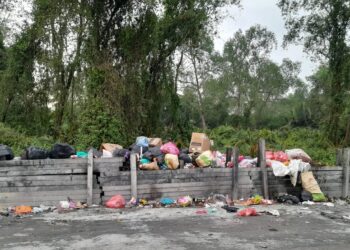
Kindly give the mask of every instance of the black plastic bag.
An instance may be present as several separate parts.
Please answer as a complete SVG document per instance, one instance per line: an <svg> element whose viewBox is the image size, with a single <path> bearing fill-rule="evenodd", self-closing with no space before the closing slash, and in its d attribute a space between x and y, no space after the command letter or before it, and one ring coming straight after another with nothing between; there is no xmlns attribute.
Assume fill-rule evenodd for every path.
<svg viewBox="0 0 350 250"><path fill-rule="evenodd" d="M124 159L128 159L130 155L130 151L127 149L115 149L112 154L113 157L123 157Z"/></svg>
<svg viewBox="0 0 350 250"><path fill-rule="evenodd" d="M301 194L301 200L304 201L313 201L313 198L311 193L307 191L303 190Z"/></svg>
<svg viewBox="0 0 350 250"><path fill-rule="evenodd" d="M189 155L184 153L180 153L179 158L179 160L183 160L184 162L184 164L191 163L192 163L192 159Z"/></svg>
<svg viewBox="0 0 350 250"><path fill-rule="evenodd" d="M135 153L140 154L141 152L141 147L134 144L131 146L131 153ZM142 154L146 153L148 151L148 147L142 147Z"/></svg>
<svg viewBox="0 0 350 250"><path fill-rule="evenodd" d="M281 203L292 204L290 205L295 204L299 204L300 202L299 198L295 196L287 194L283 194L283 195L278 196L277 201Z"/></svg>
<svg viewBox="0 0 350 250"><path fill-rule="evenodd" d="M148 150L148 151L143 154L143 157L151 161L153 161L153 159L158 157L159 156L163 154L160 149L160 147L153 147Z"/></svg>
<svg viewBox="0 0 350 250"><path fill-rule="evenodd" d="M33 146L26 148L23 153L21 158L24 159L31 160L40 159L44 159L48 158L48 151L44 149L36 147L31 147Z"/></svg>
<svg viewBox="0 0 350 250"><path fill-rule="evenodd" d="M49 156L52 159L65 159L70 158L71 155L75 155L76 153L75 149L71 145L64 143L57 143L55 144L54 144L50 153Z"/></svg>
<svg viewBox="0 0 350 250"><path fill-rule="evenodd" d="M1 144L0 145L0 160L11 160L15 157L14 156L13 152L11 148L5 145Z"/></svg>

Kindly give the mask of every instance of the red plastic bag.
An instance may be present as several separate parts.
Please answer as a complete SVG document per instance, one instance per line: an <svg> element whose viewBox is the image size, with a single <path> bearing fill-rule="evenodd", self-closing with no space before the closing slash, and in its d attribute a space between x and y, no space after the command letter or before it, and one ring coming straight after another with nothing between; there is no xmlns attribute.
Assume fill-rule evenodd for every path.
<svg viewBox="0 0 350 250"><path fill-rule="evenodd" d="M120 195L116 195L114 196L108 200L105 204L106 207L111 208L124 208L126 203L124 197Z"/></svg>
<svg viewBox="0 0 350 250"><path fill-rule="evenodd" d="M273 152L271 151L266 151L266 160L274 160L275 158L275 156Z"/></svg>
<svg viewBox="0 0 350 250"><path fill-rule="evenodd" d="M173 142L169 142L167 143L163 145L162 145L160 149L163 154L168 154L179 155L179 150L176 145Z"/></svg>
<svg viewBox="0 0 350 250"><path fill-rule="evenodd" d="M238 215L243 217L250 216L256 216L258 215L255 208L247 208L242 210L241 210L237 213Z"/></svg>
<svg viewBox="0 0 350 250"><path fill-rule="evenodd" d="M287 162L289 159L287 154L282 151L277 151L279 152L275 152L274 155L274 159L277 161L283 162Z"/></svg>

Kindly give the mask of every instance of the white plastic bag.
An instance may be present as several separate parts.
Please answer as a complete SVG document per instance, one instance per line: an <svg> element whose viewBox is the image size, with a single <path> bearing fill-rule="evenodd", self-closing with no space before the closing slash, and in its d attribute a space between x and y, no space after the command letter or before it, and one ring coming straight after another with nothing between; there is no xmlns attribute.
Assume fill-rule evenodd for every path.
<svg viewBox="0 0 350 250"><path fill-rule="evenodd" d="M269 161L271 162L271 166L273 170L274 175L277 176L285 176L289 174L290 173L290 169L281 162L273 160Z"/></svg>
<svg viewBox="0 0 350 250"><path fill-rule="evenodd" d="M290 160L295 159L299 159L305 162L311 162L312 160L310 156L306 153L305 152L304 150L300 149L292 149L290 150L286 150L285 152L288 156Z"/></svg>

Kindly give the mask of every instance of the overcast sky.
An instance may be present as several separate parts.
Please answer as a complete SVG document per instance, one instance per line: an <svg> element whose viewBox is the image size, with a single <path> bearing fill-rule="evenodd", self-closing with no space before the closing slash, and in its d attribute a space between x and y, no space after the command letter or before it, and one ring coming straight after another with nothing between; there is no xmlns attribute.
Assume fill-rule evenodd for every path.
<svg viewBox="0 0 350 250"><path fill-rule="evenodd" d="M235 32L240 29L244 31L257 24L264 26L269 30L275 33L278 43L278 49L272 53L272 60L279 63L285 58L289 58L294 61L298 61L302 63L301 68L301 77L304 79L312 74L317 66L315 63L311 62L308 56L303 51L303 47L301 46L289 45L287 49L282 48L283 37L286 32L280 10L276 4L278 0L242 0L242 7L244 8L239 9L236 7L227 8L228 16L219 24L218 31L218 36L215 40L215 49L221 51L222 51L225 41L232 37Z"/></svg>

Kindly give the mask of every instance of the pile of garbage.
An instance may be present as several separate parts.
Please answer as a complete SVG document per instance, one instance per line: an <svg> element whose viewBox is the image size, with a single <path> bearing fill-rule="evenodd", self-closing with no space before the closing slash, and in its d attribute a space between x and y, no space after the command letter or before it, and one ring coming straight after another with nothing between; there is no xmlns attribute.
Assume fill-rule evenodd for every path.
<svg viewBox="0 0 350 250"><path fill-rule="evenodd" d="M102 143L99 150L92 148L93 158L101 158L122 157L128 163L131 154L138 154L139 169L144 170L178 169L181 163L183 168L202 167L208 167L213 165L214 157L220 157L220 166L224 167L221 161L222 155L219 153L213 153L211 150L212 143L206 135L202 133L193 133L191 140L190 147L180 150L174 142L170 141L163 143L162 138L150 138L143 136L137 137L135 143L126 148L118 144L106 143ZM88 158L88 153L83 151L76 152L75 148L69 144L61 143L55 143L49 151L41 148L31 146L25 149L21 156L15 158L11 148L5 145L0 145L0 160L30 160L52 158L50 159L84 158Z"/></svg>

